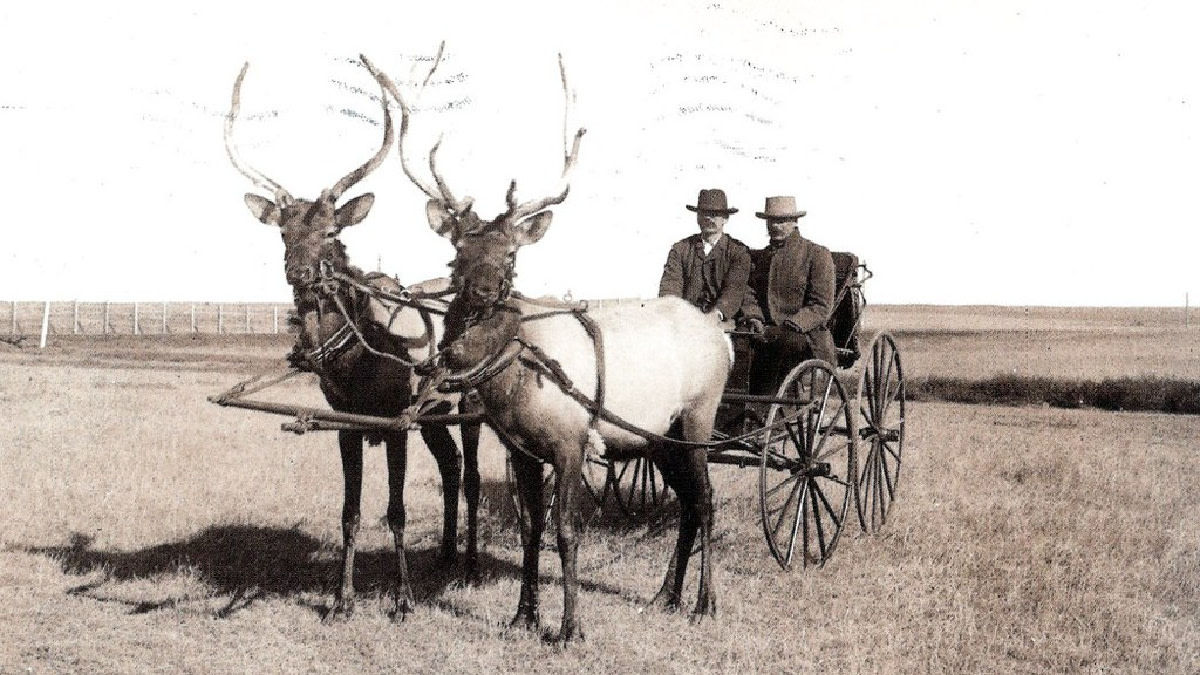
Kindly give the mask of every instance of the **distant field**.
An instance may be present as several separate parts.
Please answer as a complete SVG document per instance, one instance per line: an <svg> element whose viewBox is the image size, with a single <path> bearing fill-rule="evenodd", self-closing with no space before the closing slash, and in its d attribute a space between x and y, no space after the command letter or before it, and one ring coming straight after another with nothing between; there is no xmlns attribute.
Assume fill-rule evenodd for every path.
<svg viewBox="0 0 1200 675"><path fill-rule="evenodd" d="M1122 377L1161 377L1200 381L1200 317L1194 317L1189 327L1184 328L1182 309L1142 308L1018 308L996 307L868 306L864 314L865 331L887 330L897 338L907 372L915 377L980 379L1003 375L1095 380Z"/></svg>

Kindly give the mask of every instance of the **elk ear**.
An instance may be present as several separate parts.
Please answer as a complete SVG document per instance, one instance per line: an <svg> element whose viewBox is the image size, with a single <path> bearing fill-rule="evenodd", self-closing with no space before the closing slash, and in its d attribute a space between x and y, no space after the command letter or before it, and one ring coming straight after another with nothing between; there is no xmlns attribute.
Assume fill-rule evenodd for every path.
<svg viewBox="0 0 1200 675"><path fill-rule="evenodd" d="M549 228L553 215L551 211L544 211L524 219L510 226L514 236L514 240L517 246L523 246L535 243L541 239Z"/></svg>
<svg viewBox="0 0 1200 675"><path fill-rule="evenodd" d="M268 199L256 194L248 193L244 197L245 203L254 217L265 224L279 226L280 224L281 211L275 203Z"/></svg>
<svg viewBox="0 0 1200 675"><path fill-rule="evenodd" d="M431 228L438 234L443 237L454 241L457 237L457 221L453 214L447 211L442 202L437 200L429 200L426 207L427 217Z"/></svg>
<svg viewBox="0 0 1200 675"><path fill-rule="evenodd" d="M374 201L374 193L366 193L351 200L336 210L334 221L336 226L339 230L356 224L365 219L373 205Z"/></svg>

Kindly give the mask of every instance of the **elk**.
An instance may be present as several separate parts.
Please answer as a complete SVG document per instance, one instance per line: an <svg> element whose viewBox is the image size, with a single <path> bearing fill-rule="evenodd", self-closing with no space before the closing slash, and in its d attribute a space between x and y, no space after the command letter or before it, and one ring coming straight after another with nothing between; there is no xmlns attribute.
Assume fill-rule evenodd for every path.
<svg viewBox="0 0 1200 675"><path fill-rule="evenodd" d="M456 293L448 312L439 363L442 382L462 382L476 389L489 424L510 454L521 499L530 516L531 532L524 542L520 597L512 624L536 630L539 624L539 551L544 519L541 463L551 463L557 475L555 521L564 592L563 614L558 639L564 643L585 636L575 609L579 583L576 564L582 465L588 453L603 452L611 459L649 456L679 496L682 512L676 543L662 585L651 603L673 611L679 608L687 567L697 535L700 541L700 576L694 620L716 614L711 542L712 507L706 448L731 364L730 343L716 319L678 298L653 299L640 304L581 310L529 300L511 290L517 250L541 240L553 217L547 208L565 201L584 129L578 129L571 144L564 133L563 189L554 196L519 203L514 179L506 194L507 209L491 221L478 217L469 198L457 200L436 167L436 144L428 155L433 184L417 178L404 158L404 143L410 109L390 79L383 80L403 111L398 147L406 175L428 198L427 215L431 228L454 245L451 281ZM569 111L571 97L560 55L560 73ZM440 49L429 75L442 59Z"/></svg>
<svg viewBox="0 0 1200 675"><path fill-rule="evenodd" d="M381 86L384 137L380 149L366 162L340 179L315 200L294 198L286 189L242 160L233 138L233 126L239 114L241 89L249 64L244 65L234 84L231 107L225 123L225 147L232 164L257 187L272 194L271 199L252 192L245 195L245 203L256 220L278 227L283 240L285 276L293 291L299 333L290 361L316 373L324 396L334 410L369 415L394 417L406 409L413 397L414 368L431 354L442 331L441 316L420 305L383 302L373 290L400 291L399 284L383 275L369 275L352 266L339 236L343 229L363 221L375 200L369 192L337 205L342 195L381 165L392 144L395 133L388 101L377 71L364 57L359 57ZM389 492L386 520L393 535L396 563L392 588L392 617L403 620L414 604L404 546L405 521L404 486L407 457L407 432L338 431L344 483L344 502L341 520L343 539L339 583L326 621L354 613L354 557L360 521L364 439L374 446L385 442ZM421 437L435 458L442 478L444 513L440 553L443 564L453 562L457 555L458 496L461 485L466 497L468 536L464 574L473 579L477 562L477 518L480 484L477 455L479 424L464 424L461 429L463 456L445 426L420 426ZM458 408L465 412L469 404L460 399Z"/></svg>

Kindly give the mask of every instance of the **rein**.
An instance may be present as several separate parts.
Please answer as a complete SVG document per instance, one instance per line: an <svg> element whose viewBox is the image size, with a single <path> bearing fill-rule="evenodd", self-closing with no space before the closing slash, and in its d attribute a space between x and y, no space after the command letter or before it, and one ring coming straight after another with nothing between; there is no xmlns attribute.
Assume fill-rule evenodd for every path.
<svg viewBox="0 0 1200 675"><path fill-rule="evenodd" d="M410 368L428 368L436 361L437 353L433 338L434 330L431 314L445 314L445 308L430 306L427 301L433 299L441 300L452 291L433 293L415 293L404 287L399 293L394 293L360 281L354 277L332 269L328 262L323 262L321 266L322 279L318 293L332 299L345 323L328 339L308 354L318 363L338 356L350 347L352 335L364 349L375 356L393 361ZM419 312L425 326L424 339L417 340L395 336L404 343L419 347L427 345L429 354L425 360L411 360L404 357L377 349L370 344L339 292L340 285L362 293L372 299L389 301L397 305L413 308ZM391 311L393 321L399 309Z"/></svg>

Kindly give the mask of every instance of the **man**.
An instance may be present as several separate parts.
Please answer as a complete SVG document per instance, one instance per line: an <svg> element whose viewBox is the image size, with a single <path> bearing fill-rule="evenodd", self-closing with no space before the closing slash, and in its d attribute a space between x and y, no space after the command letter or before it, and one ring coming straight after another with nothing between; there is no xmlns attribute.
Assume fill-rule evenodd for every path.
<svg viewBox="0 0 1200 675"><path fill-rule="evenodd" d="M750 250L745 244L725 234L723 230L730 216L739 210L729 207L724 191L719 189L700 190L695 206L686 205L687 209L695 212L700 232L677 242L670 249L660 282L659 296L673 296L682 297L705 312L715 312L721 321L731 320L742 305L751 269Z"/></svg>
<svg viewBox="0 0 1200 675"><path fill-rule="evenodd" d="M769 243L766 248L752 252L753 270L738 321L755 334L756 345L750 375L752 393L773 393L789 371L806 358L818 358L837 366L836 349L827 326L835 298L835 267L829 250L801 236L798 231L798 219L806 215L806 211L798 210L793 196L766 197L764 210L755 216L765 219Z"/></svg>

